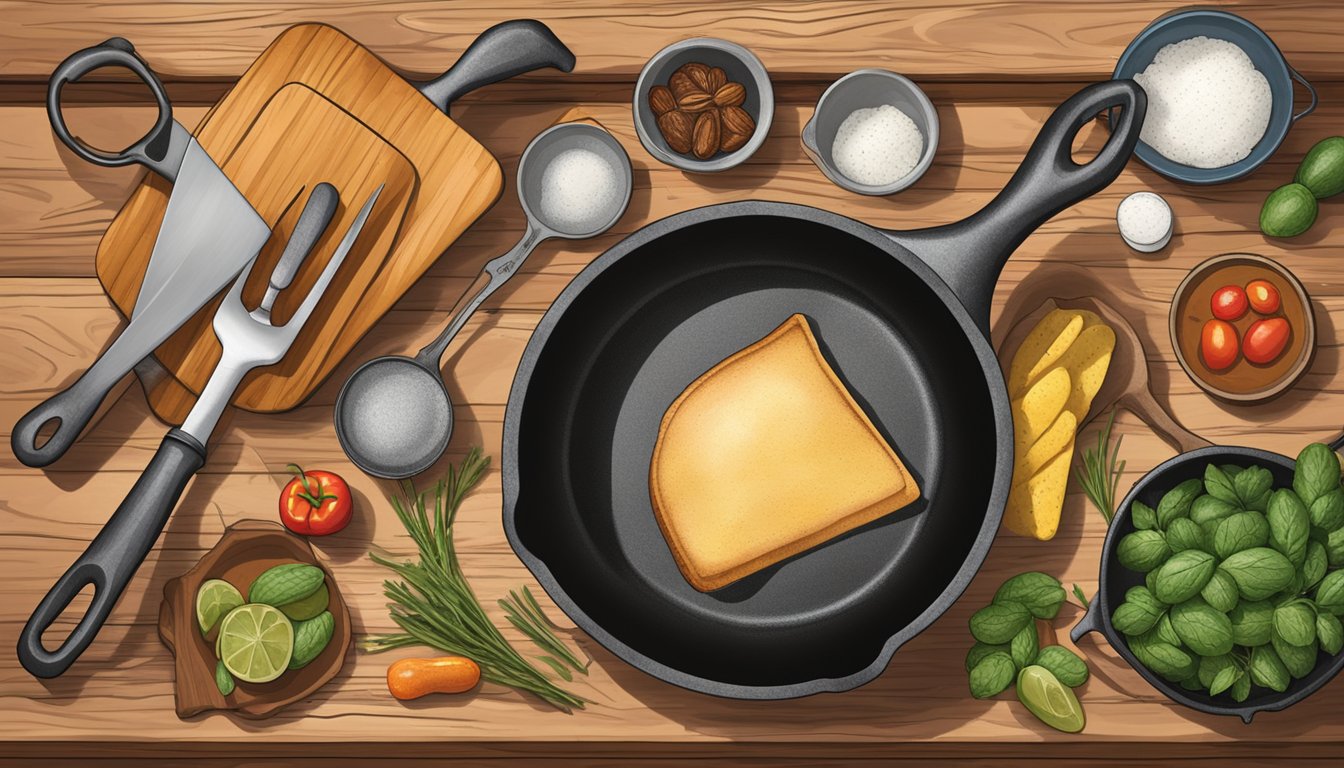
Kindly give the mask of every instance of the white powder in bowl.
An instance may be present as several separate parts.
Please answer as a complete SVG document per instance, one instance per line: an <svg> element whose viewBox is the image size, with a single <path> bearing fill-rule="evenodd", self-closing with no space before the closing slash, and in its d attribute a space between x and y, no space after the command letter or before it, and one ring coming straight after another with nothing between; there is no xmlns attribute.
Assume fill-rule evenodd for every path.
<svg viewBox="0 0 1344 768"><path fill-rule="evenodd" d="M569 234L588 234L606 225L620 204L621 186L612 164L592 150L577 147L564 150L550 160L543 172L541 183L541 194L538 214L544 223L556 230Z"/></svg>
<svg viewBox="0 0 1344 768"><path fill-rule="evenodd" d="M1229 41L1199 36L1164 46L1156 55L1152 63L1133 79L1145 89L1148 99L1147 113L1141 132L1141 140L1171 161L1197 168L1221 168L1244 159L1264 135L1269 122L1272 103L1271 89L1266 79L1240 47Z"/></svg>
<svg viewBox="0 0 1344 768"><path fill-rule="evenodd" d="M883 186L897 182L909 174L919 162L924 149L924 137L912 119L899 109L889 104L877 107L857 109L847 116L838 129L832 148L832 160L837 168L844 176L857 183L870 186Z"/></svg>
<svg viewBox="0 0 1344 768"><path fill-rule="evenodd" d="M1130 195L1122 201L1117 210L1117 222L1122 237L1133 247L1142 251L1155 251L1164 246L1172 233L1173 219L1170 207L1162 197L1152 192L1138 192Z"/></svg>
<svg viewBox="0 0 1344 768"><path fill-rule="evenodd" d="M451 411L441 386L433 375L411 362L393 359L371 366L365 373L352 379L342 404L342 424L352 445L362 454L376 462L396 465L417 462L434 449L450 427Z"/></svg>

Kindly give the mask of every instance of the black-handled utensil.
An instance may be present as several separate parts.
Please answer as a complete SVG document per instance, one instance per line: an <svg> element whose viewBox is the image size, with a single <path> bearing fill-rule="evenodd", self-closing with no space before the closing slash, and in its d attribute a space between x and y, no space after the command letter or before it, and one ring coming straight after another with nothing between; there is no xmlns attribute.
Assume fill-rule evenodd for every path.
<svg viewBox="0 0 1344 768"><path fill-rule="evenodd" d="M575 56L546 25L536 20L523 19L503 22L484 31L478 36L449 70L437 78L418 85L418 89L441 110L448 114L452 102L467 92L541 67L550 67L569 73L575 65Z"/></svg>
<svg viewBox="0 0 1344 768"><path fill-rule="evenodd" d="M208 301L254 257L271 234L269 227L187 130L172 117L171 106L161 82L127 40L116 38L72 54L58 66L49 82L47 109L56 136L80 157L101 166L114 167L138 163L174 182L173 188L134 307L130 325L74 384L34 408L17 422L10 437L14 455L27 466L40 467L54 462L73 444L113 386ZM62 88L95 70L110 67L126 68L147 85L158 104L159 113L153 128L138 141L117 153L89 147L70 133L61 109ZM55 428L46 441L39 441L39 433L50 424Z"/></svg>
<svg viewBox="0 0 1344 768"><path fill-rule="evenodd" d="M223 356L181 428L170 430L149 465L90 546L60 578L35 609L19 635L18 657L23 667L36 677L49 678L62 674L92 642L123 591L157 539L191 477L204 465L207 441L238 383L251 368L279 361L297 335L353 243L377 195L375 191L299 309L287 324L276 328L270 323L269 306L248 313L241 303L241 293L250 269L239 274L215 315L214 328L224 347ZM300 218L309 225L299 227L272 275L288 282L321 234L333 211L330 185L318 185ZM91 584L94 588L94 599L73 632L53 651L42 644L42 635L79 592Z"/></svg>

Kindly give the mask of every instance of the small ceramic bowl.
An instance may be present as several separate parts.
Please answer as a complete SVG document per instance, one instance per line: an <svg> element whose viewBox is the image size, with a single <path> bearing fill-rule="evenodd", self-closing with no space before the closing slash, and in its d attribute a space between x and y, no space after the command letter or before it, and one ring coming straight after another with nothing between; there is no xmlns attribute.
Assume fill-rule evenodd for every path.
<svg viewBox="0 0 1344 768"><path fill-rule="evenodd" d="M1279 396L1299 380L1310 367L1316 347L1316 327L1310 298L1301 282L1285 266L1260 255L1237 253L1213 257L1193 268L1178 287L1172 299L1169 317L1169 335L1179 364L1194 383L1211 395L1230 402L1245 404L1263 402ZM1224 371L1214 371L1204 363L1200 351L1202 326L1213 316L1210 303L1213 292L1226 285L1244 286L1255 279L1267 280L1279 291L1281 301L1279 310L1272 315L1286 318L1292 330L1286 348L1276 360L1264 365L1253 364L1239 353L1236 361ZM1245 315L1232 322L1240 345L1252 323L1267 316L1248 308Z"/></svg>
<svg viewBox="0 0 1344 768"><path fill-rule="evenodd" d="M664 163L690 172L709 173L723 171L739 165L757 151L767 137L774 113L773 89L765 67L755 55L740 45L716 38L692 38L671 44L654 55L642 69L635 86L632 106L635 129L642 144L649 153ZM691 61L723 69L729 81L741 83L747 92L742 107L756 123L755 131L744 145L732 152L723 152L704 160L672 150L663 137L649 102L649 90L656 85L665 85L676 70Z"/></svg>
<svg viewBox="0 0 1344 768"><path fill-rule="evenodd" d="M915 183L930 168L939 140L939 123L936 110L924 92L908 78L890 71L878 69L861 69L846 75L833 83L821 96L812 117L803 128L801 139L806 154L831 181L843 188L860 194L879 196L895 193ZM833 144L839 127L850 114L857 109L878 107L884 105L894 106L911 118L923 136L924 145L920 160L906 176L890 184L878 186L863 184L846 177L835 165L832 155Z"/></svg>
<svg viewBox="0 0 1344 768"><path fill-rule="evenodd" d="M1134 155L1159 174L1180 182L1203 185L1227 182L1249 174L1272 156L1282 143L1293 123L1311 113L1317 105L1317 91L1287 61L1270 37L1252 23L1234 14L1218 10L1194 9L1172 13L1155 21L1137 35L1118 59L1113 75L1113 79L1131 79L1150 65L1159 51L1167 45L1200 36L1232 42L1243 50L1270 85L1272 102L1270 118L1265 133L1247 157L1238 162L1219 168L1197 168L1172 161L1141 140L1136 147ZM1310 95L1310 103L1299 112L1293 114L1294 99L1293 80L1302 84Z"/></svg>

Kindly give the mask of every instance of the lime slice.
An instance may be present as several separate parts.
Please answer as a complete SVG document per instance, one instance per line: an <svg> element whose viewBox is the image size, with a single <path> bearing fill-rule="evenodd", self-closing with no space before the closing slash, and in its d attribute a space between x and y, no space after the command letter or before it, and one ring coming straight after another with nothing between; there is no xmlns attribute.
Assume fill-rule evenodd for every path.
<svg viewBox="0 0 1344 768"><path fill-rule="evenodd" d="M239 591L229 582L219 579L209 579L202 583L196 595L196 614L202 634L207 634L222 617L245 602Z"/></svg>
<svg viewBox="0 0 1344 768"><path fill-rule="evenodd" d="M246 604L230 612L221 622L219 642L220 660L234 677L247 683L264 683L278 678L287 668L293 652L294 632L292 624L277 608L262 604Z"/></svg>
<svg viewBox="0 0 1344 768"><path fill-rule="evenodd" d="M1085 717L1080 703L1071 689L1065 686L1046 668L1032 664L1022 669L1017 678L1016 692L1020 701L1040 720L1051 727L1067 733L1078 733L1085 727Z"/></svg>
<svg viewBox="0 0 1344 768"><path fill-rule="evenodd" d="M328 608L329 594L325 582L309 596L278 607L291 621L305 621L315 618Z"/></svg>

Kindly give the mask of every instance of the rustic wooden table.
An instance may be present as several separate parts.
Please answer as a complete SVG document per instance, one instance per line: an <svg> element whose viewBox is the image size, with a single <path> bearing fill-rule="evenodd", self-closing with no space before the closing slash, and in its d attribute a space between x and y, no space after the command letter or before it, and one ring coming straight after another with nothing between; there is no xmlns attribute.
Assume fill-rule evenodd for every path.
<svg viewBox="0 0 1344 768"><path fill-rule="evenodd" d="M78 160L54 140L42 105L48 73L69 52L114 35L126 36L165 79L182 123L194 125L281 28L308 19L337 24L410 76L427 77L448 66L477 32L502 19L531 16L546 21L579 56L573 75L543 72L471 94L453 115L500 158L511 186L519 153L531 137L577 105L609 127L632 155L637 186L628 212L611 233L589 242L544 244L525 270L479 313L449 355L445 371L460 423L440 470L474 444L496 455L512 373L536 321L569 279L606 248L649 221L695 206L753 198L811 204L884 227L908 228L962 219L1003 186L1050 109L1083 83L1107 78L1125 44L1172 0L759 2L569 1L264 3L136 2L5 2L0 44L0 431L87 366L123 323L94 278L93 253L101 234L137 180L140 171L99 169ZM1080 643L1094 673L1081 695L1089 715L1086 733L1069 737L1044 728L1014 700L975 701L968 696L962 664L968 616L1008 574L1039 567L1093 592L1105 524L1072 483L1060 533L1048 544L1002 535L963 600L898 654L881 678L855 691L780 702L733 702L686 692L633 670L577 630L570 638L594 664L576 690L594 703L570 717L509 690L488 685L473 695L400 704L387 694L382 676L393 655L352 654L340 676L308 700L262 723L213 714L182 722L173 714L173 662L154 632L163 584L192 565L233 521L272 517L288 461L331 468L353 481L360 513L349 531L316 544L335 566L359 634L390 629L370 546L405 555L413 550L385 499L391 488L356 471L337 447L330 414L340 383L362 360L423 346L482 263L513 242L524 223L514 196L505 197L445 254L364 340L308 403L285 415L227 415L207 463L94 645L65 676L43 683L25 674L10 649L35 602L86 545L146 464L164 432L133 380L70 455L45 471L26 469L4 450L0 465L0 756L225 764L271 756L298 763L320 756L634 763L643 758L695 755L749 763L859 758L968 764L997 759L1122 763L1141 756L1199 761L1232 754L1249 766L1292 756L1336 765L1344 754L1344 683L1339 681L1286 713L1263 713L1251 726L1170 704L1098 640ZM1111 188L1053 218L1017 251L997 288L995 316L1022 280L1054 262L1082 264L1112 287L1147 347L1157 398L1191 429L1211 440L1294 453L1304 442L1336 435L1344 415L1337 323L1344 321L1344 268L1338 260L1344 204L1327 203L1311 233L1290 243L1265 240L1256 229L1258 207L1266 192L1289 179L1306 149L1344 121L1344 10L1333 0L1237 3L1237 10L1272 35L1289 61L1320 89L1322 107L1294 128L1273 161L1243 181L1216 187L1177 187L1134 161ZM1281 259L1312 293L1321 342L1312 369L1296 388L1272 404L1237 408L1209 400L1179 370L1166 335L1168 300L1187 269L1211 255L1246 250ZM642 61L664 44L693 35L718 35L753 48L771 72L779 102L769 142L739 169L713 176L686 175L653 161L634 137L628 99ZM943 134L934 166L917 186L891 198L865 199L834 188L804 157L797 136L823 87L847 70L873 66L904 72L923 86L939 109ZM500 524L500 477L494 469L459 517L459 547L474 587L488 602L532 578L506 544ZM1115 233L1113 213L1122 196L1144 188L1168 198L1179 222L1171 247L1152 257L1130 252ZM153 107L143 94L113 82L76 93L78 120L114 129L146 124ZM1173 452L1141 422L1122 412L1124 487ZM1080 610L1069 605L1054 624L1063 643ZM1084 131L1085 145L1100 145L1099 129Z"/></svg>

